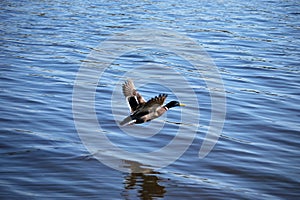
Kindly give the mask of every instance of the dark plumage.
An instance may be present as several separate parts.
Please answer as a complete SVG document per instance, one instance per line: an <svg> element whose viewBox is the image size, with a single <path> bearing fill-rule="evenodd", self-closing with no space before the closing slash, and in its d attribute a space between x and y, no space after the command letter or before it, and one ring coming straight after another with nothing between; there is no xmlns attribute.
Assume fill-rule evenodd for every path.
<svg viewBox="0 0 300 200"><path fill-rule="evenodd" d="M159 96L155 96L155 97L146 102L142 96L136 90L132 80L129 79L124 83L122 87L124 96L125 96L127 102L130 109L131 115L130 115L123 120L119 125L135 124L133 123L138 124L146 122L159 117L164 114L167 110L173 107L180 106L184 106L184 104L181 104L177 101L172 101L167 104L163 106L163 104L166 99L168 95L166 94L159 94Z"/></svg>

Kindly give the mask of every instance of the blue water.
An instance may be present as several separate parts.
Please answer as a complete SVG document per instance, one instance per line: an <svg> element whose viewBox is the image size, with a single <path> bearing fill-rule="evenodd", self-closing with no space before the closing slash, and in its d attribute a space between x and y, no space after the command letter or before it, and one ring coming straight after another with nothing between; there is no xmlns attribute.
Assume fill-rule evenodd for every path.
<svg viewBox="0 0 300 200"><path fill-rule="evenodd" d="M133 1L67 1L0 1L0 8L0 57L1 104L0 124L0 154L0 195L1 199L31 199L72 197L102 199L288 199L299 197L300 173L299 93L300 33L300 2L295 0L285 1L259 1L255 0L243 1ZM190 67L188 63L165 52L158 52L150 49L144 52L129 52L113 62L104 79L98 82L89 82L86 86L97 85L95 110L97 118L107 136L122 148L132 152L150 152L165 145L174 138L179 126L186 132L186 138L182 136L183 141L188 139L190 131L194 130L196 126L177 123L181 109L174 109L162 118L140 127L151 131L156 126L166 123L165 131L149 138L139 138L126 136L116 122L126 116L120 115L114 116L110 105L113 90L120 91L121 82L125 79L124 74L133 66L147 66L142 70L132 74L146 100L158 94L157 88L169 93L169 99L177 99L166 87L148 84L142 85L143 81L151 79L148 75L153 74L159 80L164 79L190 103L189 96L177 82L175 75L167 77L149 66L154 65L176 66L179 72L183 73L189 82L198 84L194 89L199 100L200 117L196 136L191 145L180 158L168 166L161 169L152 168L144 163L133 162L130 158L123 158L123 165L145 169L142 173L127 173L110 168L96 159L83 143L75 126L72 103L75 79L81 66L88 62L87 57L101 43L115 34L121 34L125 31L149 27L169 29L191 38L205 50L215 63L222 77L226 94L226 118L222 134L212 151L203 159L198 158L198 153L208 128L211 115L209 92L205 84ZM128 114L124 99L119 99L121 112ZM192 119L197 111L187 106L181 112L189 112Z"/></svg>

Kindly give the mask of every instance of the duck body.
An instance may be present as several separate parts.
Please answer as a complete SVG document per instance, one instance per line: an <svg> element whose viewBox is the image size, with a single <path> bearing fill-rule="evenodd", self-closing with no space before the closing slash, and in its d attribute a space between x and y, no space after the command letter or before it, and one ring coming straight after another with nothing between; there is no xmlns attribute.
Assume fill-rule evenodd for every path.
<svg viewBox="0 0 300 200"><path fill-rule="evenodd" d="M181 106L185 106L177 101L172 101L165 105L163 105L168 95L166 94L160 94L158 95L146 102L142 96L136 90L132 80L129 79L122 85L123 93L127 101L131 114L122 121L121 120L120 125L139 124L150 121L161 116L172 107Z"/></svg>

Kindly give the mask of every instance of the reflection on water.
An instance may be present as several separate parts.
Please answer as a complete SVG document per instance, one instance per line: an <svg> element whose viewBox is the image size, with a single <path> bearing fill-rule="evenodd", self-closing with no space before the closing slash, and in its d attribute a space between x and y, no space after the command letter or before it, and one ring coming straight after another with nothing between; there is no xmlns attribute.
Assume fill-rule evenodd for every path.
<svg viewBox="0 0 300 200"><path fill-rule="evenodd" d="M132 170L133 172L128 174L125 178L123 195L125 199L132 199L136 196L143 200L150 200L159 198L163 198L165 193L166 193L166 188L160 184L161 180L158 176L160 173L144 167L139 163L130 161L125 161L129 166ZM135 172L140 171L140 174Z"/></svg>

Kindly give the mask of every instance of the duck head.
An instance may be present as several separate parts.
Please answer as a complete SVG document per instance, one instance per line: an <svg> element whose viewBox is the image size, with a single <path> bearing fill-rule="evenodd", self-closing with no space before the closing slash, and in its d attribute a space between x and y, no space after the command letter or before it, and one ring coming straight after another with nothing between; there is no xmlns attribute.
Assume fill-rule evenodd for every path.
<svg viewBox="0 0 300 200"><path fill-rule="evenodd" d="M169 109L173 107L180 106L185 106L185 104L181 104L180 102L176 101L172 101L165 105L165 107L167 107Z"/></svg>

